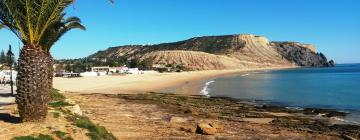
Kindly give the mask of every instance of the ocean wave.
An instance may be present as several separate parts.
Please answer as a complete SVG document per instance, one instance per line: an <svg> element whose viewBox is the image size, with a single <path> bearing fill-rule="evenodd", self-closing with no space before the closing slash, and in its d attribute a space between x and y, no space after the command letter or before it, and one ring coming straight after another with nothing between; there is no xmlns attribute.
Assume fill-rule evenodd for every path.
<svg viewBox="0 0 360 140"><path fill-rule="evenodd" d="M298 107L285 107L286 109L293 110L304 110L304 108Z"/></svg>
<svg viewBox="0 0 360 140"><path fill-rule="evenodd" d="M247 74L240 75L244 77L245 76L249 76L250 74L251 73L247 73Z"/></svg>
<svg viewBox="0 0 360 140"><path fill-rule="evenodd" d="M205 85L200 92L200 94L205 96L210 97L209 93L210 91L210 87L209 89L210 84L214 83L215 81L216 80L212 80L207 82L206 81Z"/></svg>
<svg viewBox="0 0 360 140"><path fill-rule="evenodd" d="M331 117L330 119L334 121L341 122L347 124L353 124L360 125L360 123L355 121L348 120L343 118L337 117Z"/></svg>

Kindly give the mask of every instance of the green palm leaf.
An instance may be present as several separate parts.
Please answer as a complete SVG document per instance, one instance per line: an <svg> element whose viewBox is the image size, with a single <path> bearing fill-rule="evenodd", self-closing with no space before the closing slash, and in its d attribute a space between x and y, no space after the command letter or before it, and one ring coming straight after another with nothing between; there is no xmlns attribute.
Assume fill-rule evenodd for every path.
<svg viewBox="0 0 360 140"><path fill-rule="evenodd" d="M73 29L80 29L85 30L85 27L81 23L80 19L76 17L70 17L64 20L64 13L65 8L74 3L76 0L0 0L0 28L8 27L23 43L33 47L48 48L48 49L52 47L48 45L52 45L61 38L62 35ZM112 3L114 3L114 0L108 0ZM47 41L56 41L54 42L50 42L44 43Z"/></svg>
<svg viewBox="0 0 360 140"><path fill-rule="evenodd" d="M0 24L0 30L4 28L5 26L6 25Z"/></svg>
<svg viewBox="0 0 360 140"><path fill-rule="evenodd" d="M75 1L73 0L0 0L0 19L3 23L14 31L15 31L18 36L23 42L25 44L30 44L34 46L39 46L43 35L48 28L63 18L63 13L66 7L67 7Z"/></svg>
<svg viewBox="0 0 360 140"><path fill-rule="evenodd" d="M41 46L43 47L43 50L49 51L54 44L55 43L66 33L74 29L77 29L86 30L85 26L82 25L80 19L76 17L70 17L66 19L63 19L55 23L49 28L45 31L44 36L41 40L40 45Z"/></svg>
<svg viewBox="0 0 360 140"><path fill-rule="evenodd" d="M51 47L56 42L66 33L73 29L80 29L85 30L85 27L81 23L80 19L76 17L65 18L65 8L72 4L76 0L0 0L0 29L6 27L11 31L23 42L24 46L20 52L18 63L19 65L17 79L17 89L16 102L18 106L19 113L22 121L44 121L47 115L48 109L48 101L49 93L53 83L53 67L54 61L49 51Z"/></svg>

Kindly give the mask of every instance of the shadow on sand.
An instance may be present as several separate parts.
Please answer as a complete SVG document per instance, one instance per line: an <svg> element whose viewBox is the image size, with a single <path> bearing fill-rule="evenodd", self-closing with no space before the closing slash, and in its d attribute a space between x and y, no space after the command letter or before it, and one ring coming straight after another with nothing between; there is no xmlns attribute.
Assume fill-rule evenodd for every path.
<svg viewBox="0 0 360 140"><path fill-rule="evenodd" d="M16 124L21 123L21 118L19 117L13 116L7 113L0 113L0 121L3 121L7 123L11 123Z"/></svg>
<svg viewBox="0 0 360 140"><path fill-rule="evenodd" d="M7 97L15 97L10 93L5 93L7 94L2 93L1 92L0 97L6 98Z"/></svg>

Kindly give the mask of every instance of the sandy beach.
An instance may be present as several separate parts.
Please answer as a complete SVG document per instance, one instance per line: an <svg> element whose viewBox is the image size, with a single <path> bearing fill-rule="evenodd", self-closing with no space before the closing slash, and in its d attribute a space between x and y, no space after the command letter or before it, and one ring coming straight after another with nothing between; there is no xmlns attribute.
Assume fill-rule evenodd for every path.
<svg viewBox="0 0 360 140"><path fill-rule="evenodd" d="M88 93L101 93L110 94L129 93L133 93L153 91L158 91L162 89L171 88L180 85L195 81L204 80L216 77L221 76L239 73L245 72L267 70L272 70L285 69L290 67L274 67L272 68L261 68L247 69L225 70L197 71L176 73L165 73L145 74L141 74L118 76L108 76L92 77L70 78L54 78L54 88L58 89L65 92Z"/></svg>

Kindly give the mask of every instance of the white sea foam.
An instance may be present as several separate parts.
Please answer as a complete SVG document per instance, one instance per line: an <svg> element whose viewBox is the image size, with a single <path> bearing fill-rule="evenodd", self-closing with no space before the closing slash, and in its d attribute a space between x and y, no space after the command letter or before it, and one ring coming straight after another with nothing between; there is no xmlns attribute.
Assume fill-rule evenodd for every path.
<svg viewBox="0 0 360 140"><path fill-rule="evenodd" d="M240 75L244 77L245 76L251 75L249 74L251 73L247 73L247 74Z"/></svg>
<svg viewBox="0 0 360 140"><path fill-rule="evenodd" d="M203 88L200 92L200 94L204 95L205 96L210 97L209 93L210 91L209 85L210 86L213 82L214 84L215 80L211 80L211 81L206 82L204 87Z"/></svg>
<svg viewBox="0 0 360 140"><path fill-rule="evenodd" d="M303 108L299 107L285 107L286 109L295 110L305 110Z"/></svg>
<svg viewBox="0 0 360 140"><path fill-rule="evenodd" d="M330 119L336 122L335 123L337 122L335 121L347 124L353 124L360 125L360 123L355 121L351 121L343 118L337 117L331 117Z"/></svg>

